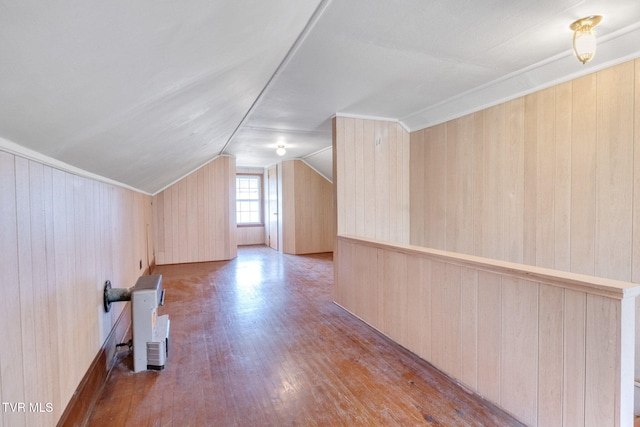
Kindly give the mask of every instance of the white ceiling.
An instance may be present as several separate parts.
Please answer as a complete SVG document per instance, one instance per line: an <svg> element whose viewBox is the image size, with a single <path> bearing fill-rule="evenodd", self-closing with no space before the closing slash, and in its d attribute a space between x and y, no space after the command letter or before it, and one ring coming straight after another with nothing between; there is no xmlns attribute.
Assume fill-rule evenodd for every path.
<svg viewBox="0 0 640 427"><path fill-rule="evenodd" d="M80 1L0 0L0 148L38 155L153 194L221 154L235 155L238 166L264 167L282 160L274 153L278 143L287 145L286 159L300 157L331 179L331 117L337 114L390 118L398 121L412 131L629 59L640 57L640 2L636 0L449 0L445 1L321 0L192 0ZM572 56L569 24L577 18L598 13L605 17L598 27L599 49L594 61L584 66Z"/></svg>

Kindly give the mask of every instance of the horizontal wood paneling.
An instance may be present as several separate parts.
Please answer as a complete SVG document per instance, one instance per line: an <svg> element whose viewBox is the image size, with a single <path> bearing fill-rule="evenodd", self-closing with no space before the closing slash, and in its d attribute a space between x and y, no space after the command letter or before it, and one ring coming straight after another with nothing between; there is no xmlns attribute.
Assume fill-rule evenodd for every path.
<svg viewBox="0 0 640 427"><path fill-rule="evenodd" d="M235 213L235 159L228 156L221 156L154 196L153 201L154 235L156 264L167 264L225 260L234 258L237 253L237 233Z"/></svg>
<svg viewBox="0 0 640 427"><path fill-rule="evenodd" d="M338 237L336 302L357 316L488 399L498 404L527 424L532 426L593 425L631 426L633 421L633 336L635 329L635 299L640 290L635 284L445 252L348 237Z"/></svg>
<svg viewBox="0 0 640 427"><path fill-rule="evenodd" d="M298 160L282 161L282 207L281 218L283 242L283 252L290 254L303 254L327 252L332 252L335 238L334 185L302 161Z"/></svg>
<svg viewBox="0 0 640 427"><path fill-rule="evenodd" d="M339 235L352 235L404 243L409 243L409 134L399 123L384 121L341 117L334 118L334 154L335 158L334 179L337 195L337 231Z"/></svg>
<svg viewBox="0 0 640 427"><path fill-rule="evenodd" d="M102 292L105 280L109 280L117 287L130 287L149 265L147 226L151 217L151 197L122 188L63 172L42 164L0 151L0 242L3 264L0 274L3 296L0 300L0 340L2 344L0 355L0 395L2 402L50 405L51 412L0 411L0 426L20 425L46 426L55 425L112 328L123 308L116 305L110 313L104 313L102 306Z"/></svg>

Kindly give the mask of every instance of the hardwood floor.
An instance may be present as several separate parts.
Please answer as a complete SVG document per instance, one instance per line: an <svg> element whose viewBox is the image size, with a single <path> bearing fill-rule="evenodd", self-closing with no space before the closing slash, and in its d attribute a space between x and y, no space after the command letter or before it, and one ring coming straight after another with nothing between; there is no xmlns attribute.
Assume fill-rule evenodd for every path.
<svg viewBox="0 0 640 427"><path fill-rule="evenodd" d="M283 255L264 246L239 247L238 257L232 261L155 267L154 274L162 274L167 299L159 314L169 314L171 322L169 353L166 368L159 372L132 373L132 355L126 350L121 352L89 422L90 426L116 425L121 426L328 426L379 426L512 426L521 424L492 405L459 387L430 365L370 328L332 302L333 267L331 254L304 256Z"/></svg>

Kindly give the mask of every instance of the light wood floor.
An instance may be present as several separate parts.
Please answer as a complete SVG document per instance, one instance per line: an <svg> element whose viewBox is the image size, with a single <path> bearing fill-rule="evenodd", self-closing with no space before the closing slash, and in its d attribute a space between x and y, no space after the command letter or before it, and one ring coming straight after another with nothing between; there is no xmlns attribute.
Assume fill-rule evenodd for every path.
<svg viewBox="0 0 640 427"><path fill-rule="evenodd" d="M304 256L283 255L263 246L239 248L237 259L231 261L157 267L153 273L163 275L167 301L158 314L169 314L171 323L169 355L165 371L133 374L131 354L126 350L121 352L89 423L90 426L399 426L510 426L522 425L492 405L460 388L428 364L362 323L332 302L333 271L331 254Z"/></svg>

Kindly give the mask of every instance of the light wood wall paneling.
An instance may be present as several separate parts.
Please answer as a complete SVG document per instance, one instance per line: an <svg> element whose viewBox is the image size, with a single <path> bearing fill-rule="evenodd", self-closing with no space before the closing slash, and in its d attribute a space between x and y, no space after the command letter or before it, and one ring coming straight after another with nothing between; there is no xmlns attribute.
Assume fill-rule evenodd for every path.
<svg viewBox="0 0 640 427"><path fill-rule="evenodd" d="M630 283L459 254L352 237L338 236L336 295L340 304L372 326L427 360L468 387L503 407L529 425L549 426L560 425L631 425L633 414L633 387L635 315L635 300L640 287Z"/></svg>
<svg viewBox="0 0 640 427"><path fill-rule="evenodd" d="M24 367L23 378L25 390L25 402L36 399L40 393L36 360L37 333L35 324L36 308L34 302L34 294L38 291L34 284L34 275L31 233L30 198L31 193L29 171L29 161L23 158L16 158L15 164L16 184L17 229L18 245L20 296L18 300L20 304L20 323L23 336L21 353L24 359Z"/></svg>
<svg viewBox="0 0 640 427"><path fill-rule="evenodd" d="M337 214L338 222L337 226L338 234L360 235L367 237L408 243L409 239L409 159L409 134L399 123L356 118L336 117L334 121L335 131L335 146L334 153L336 157L335 183L341 183L336 194Z"/></svg>
<svg viewBox="0 0 640 427"><path fill-rule="evenodd" d="M165 264L222 260L235 258L237 251L237 228L235 222L235 159L223 155L153 197L154 234L155 250L157 255L156 264Z"/></svg>
<svg viewBox="0 0 640 427"><path fill-rule="evenodd" d="M554 189L554 268L565 271L571 271L570 262L571 240L571 195L572 138L572 114L573 106L572 102L573 90L572 82L557 85L555 95L556 104L555 109L555 173L553 191Z"/></svg>
<svg viewBox="0 0 640 427"><path fill-rule="evenodd" d="M382 332L397 342L406 347L408 342L407 337L408 317L407 308L408 302L407 298L408 290L406 285L407 281L407 256L403 254L395 252L383 252L382 258L379 262L383 271L382 276L382 280L386 285L382 287L381 304L382 308L381 313L381 324L384 326Z"/></svg>
<svg viewBox="0 0 640 427"><path fill-rule="evenodd" d="M501 405L511 413L518 413L519 418L528 425L539 425L537 417L538 361L539 336L538 325L538 283L507 277L502 277L502 308L501 367Z"/></svg>
<svg viewBox="0 0 640 427"><path fill-rule="evenodd" d="M447 193L439 190L446 188L447 156L447 152L446 125L440 125L424 130L425 156L433 162L425 171L426 183L426 188L429 195L425 204L425 242L428 247L444 249L446 240L442 230L446 230L446 222L447 218L444 214L446 211Z"/></svg>
<svg viewBox="0 0 640 427"><path fill-rule="evenodd" d="M237 232L238 242L238 246L247 245L252 245L265 244L265 226L260 226L258 227L238 227Z"/></svg>
<svg viewBox="0 0 640 427"><path fill-rule="evenodd" d="M596 142L597 138L596 101L596 74L592 74L573 81L572 138L575 142L572 146L572 158L571 223L571 271L586 274L595 274L595 244L596 202Z"/></svg>
<svg viewBox="0 0 640 427"><path fill-rule="evenodd" d="M3 344L3 350L0 354L0 396L3 402L25 402L24 361L21 355L21 350L23 346L23 337L21 323L21 316L18 244L16 195L16 176L14 156L0 151L0 227L2 238L0 242L0 251L3 255L3 266L0 270L0 280L2 284L3 296L0 300L0 318L3 326L0 330L0 339ZM0 415L4 426L21 425L26 425L26 414L8 411L3 411Z"/></svg>
<svg viewBox="0 0 640 427"><path fill-rule="evenodd" d="M500 275L479 270L478 275L478 364L479 368L477 378L479 393L494 402L500 402L501 396L501 371L500 366L501 362L502 320L502 285Z"/></svg>
<svg viewBox="0 0 640 427"><path fill-rule="evenodd" d="M302 254L328 252L333 252L335 236L333 184L302 161L298 160L282 161L282 186L283 252L291 254Z"/></svg>
<svg viewBox="0 0 640 427"><path fill-rule="evenodd" d="M472 152L466 148L467 134L473 123L472 116L466 116L465 118L448 123L446 128L447 142L447 163L446 170L458 170L462 173L446 174L447 204L446 210L448 214L446 220L446 241L445 246L447 250L465 253L473 253L473 214L473 166L473 157Z"/></svg>
<svg viewBox="0 0 640 427"><path fill-rule="evenodd" d="M413 196L410 202L410 213L409 217L411 234L411 239L409 243L420 246L426 246L425 237L425 220L426 198L424 195L424 188L426 168L424 166L425 153L426 145L424 141L424 129L410 133L410 177L409 182L410 188L410 192ZM364 235L364 233L359 233L355 235Z"/></svg>
<svg viewBox="0 0 640 427"><path fill-rule="evenodd" d="M524 263L553 268L555 254L554 229L554 197L555 155L555 88L550 88L525 97L525 148L526 152L525 159L526 163L525 178L525 211L524 223L526 224L524 240Z"/></svg>
<svg viewBox="0 0 640 427"><path fill-rule="evenodd" d="M478 271L473 269L462 268L461 275L461 302L460 306L461 314L461 331L460 335L461 343L461 370L459 378L465 384L474 390L478 389L477 383L478 369Z"/></svg>
<svg viewBox="0 0 640 427"><path fill-rule="evenodd" d="M444 274L444 280L441 287L433 286L434 295L437 288L442 291L442 304L437 304L437 296L433 296L432 304L433 316L440 320L439 335L434 329L433 336L434 339L433 344L434 351L438 350L442 361L441 368L453 377L460 378L462 369L462 362L461 358L462 354L461 344L462 327L461 323L462 319L462 315L459 309L462 303L461 281L462 275L460 266L447 263L442 263ZM452 314L441 312L440 314L437 310L453 310ZM436 263L432 263L432 275L434 270ZM439 342L436 341L435 337L439 337Z"/></svg>
<svg viewBox="0 0 640 427"><path fill-rule="evenodd" d="M640 239L635 232L640 216L637 200L638 186L637 133L637 60L615 66L446 123L411 133L411 142L411 244L493 258L624 280L634 280L640 270L632 261L640 247ZM471 225L473 230L471 251L467 230Z"/></svg>
<svg viewBox="0 0 640 427"><path fill-rule="evenodd" d="M358 156L362 153L364 171L365 175L364 198L364 204L361 206L354 205L352 195L359 190L353 187L353 181L350 176L352 172L350 168L354 162L353 158L346 157L345 173L347 176L346 182L349 186L348 193L344 195L352 200L352 209L351 213L347 213L347 220L351 226L353 216L353 212L361 210L364 217L364 236L376 236L380 229L380 227L376 220L377 181L375 177L376 170L375 169L376 162L375 155L375 135L374 128L375 122L370 120L356 119L345 121L345 135L348 135L347 131L348 127L359 126L358 120L362 122L362 140L356 139L355 144L359 148L354 152ZM350 143L349 140L345 136L344 143L347 147ZM349 228L346 233L352 233L353 228ZM346 154L350 154L347 148Z"/></svg>
<svg viewBox="0 0 640 427"><path fill-rule="evenodd" d="M353 123L353 139L358 142L351 147L349 143L345 143L345 149L348 154L353 156L353 163L349 166L355 169L353 176L349 175L345 177L350 186L352 185L356 188L365 189L370 183L370 178L367 174L365 169L364 152L364 122L361 118L356 118ZM366 206L365 200L367 200L367 191L358 191L355 195L352 208L355 209L354 213L347 221L355 221L355 232L359 235L365 235L366 231L366 211L361 207ZM349 134L345 134L345 142L348 141ZM346 167L343 171L346 173Z"/></svg>
<svg viewBox="0 0 640 427"><path fill-rule="evenodd" d="M118 307L107 315L102 308L102 286L108 278L117 286L131 286L141 271L139 261L149 264L146 249L148 237L146 232L150 209L150 197L57 170L36 162L0 151L0 224L3 259L1 278L3 286L0 320L3 326L0 338L4 344L0 360L0 396L3 402L31 404L40 404L45 411L34 413L29 406L22 412L3 411L0 416L2 425L21 425L48 426L56 423L112 327L114 319L123 308Z"/></svg>
<svg viewBox="0 0 640 427"><path fill-rule="evenodd" d="M573 333L565 333L563 337L564 350L563 357L564 374L563 379L563 426L567 427L585 424L585 374L586 368L585 364L586 348L586 293L566 289L563 314L563 320L566 330Z"/></svg>
<svg viewBox="0 0 640 427"><path fill-rule="evenodd" d="M407 348L411 342L415 344L415 353L421 357L428 360L432 358L431 349L431 289L428 280L424 279L430 275L430 262L424 259L408 257L407 264Z"/></svg>
<svg viewBox="0 0 640 427"><path fill-rule="evenodd" d="M624 280L631 280L631 239L633 187L633 151L634 95L633 90L634 62L629 62L601 71L597 74L597 145L596 154L598 161L596 171L596 262L595 275Z"/></svg>
<svg viewBox="0 0 640 427"><path fill-rule="evenodd" d="M619 338L616 324L619 320L620 314L614 302L599 296L587 295L586 340L586 359L585 363L586 369L585 386L586 390L585 403L586 410L585 419L585 426L594 426L615 425L615 395L605 392L616 387L614 376L616 369L616 348ZM604 342L610 342L611 344L603 347L598 351L589 351Z"/></svg>
<svg viewBox="0 0 640 427"><path fill-rule="evenodd" d="M483 156L483 161L485 165L483 181L483 209L481 215L483 226L483 233L488 237L483 239L483 255L492 258L505 259L504 225L505 219L504 187L505 137L504 105L499 105L483 111L483 142L484 147Z"/></svg>
<svg viewBox="0 0 640 427"><path fill-rule="evenodd" d="M391 140L387 122L375 121L367 121L373 129L374 163L373 173L371 176L375 184L375 199L374 204L376 236L382 240L389 241L392 235L389 222L389 206L395 206L391 204L390 189L397 176L391 174L390 165L395 159L391 157L392 153L391 144L395 142Z"/></svg>
<svg viewBox="0 0 640 427"><path fill-rule="evenodd" d="M295 188L296 184L295 167L294 161L286 161L281 163L282 179L282 210L279 214L281 219L282 231L282 249L284 253L296 254L296 211Z"/></svg>
<svg viewBox="0 0 640 427"><path fill-rule="evenodd" d="M633 186L634 190L633 203L633 231L632 236L633 242L632 259L636 260L640 259L640 162L640 59L635 61L635 76L634 87L635 87L634 114L635 119L634 126L634 175ZM632 281L636 283L640 283L640 262L634 261L632 264ZM640 328L636 328L635 343L636 341L636 354L640 356ZM636 357L635 368L635 378L640 380L640 357ZM636 302L636 320L640 319L640 298Z"/></svg>
<svg viewBox="0 0 640 427"><path fill-rule="evenodd" d="M633 198L634 202L633 213L633 260L640 259L640 223L640 59L637 59L634 64L635 71L634 76L634 124L634 177L633 182L634 194ZM632 262L632 281L640 284L640 262ZM635 372L640 372L637 368ZM639 342L640 338L635 341Z"/></svg>
<svg viewBox="0 0 640 427"><path fill-rule="evenodd" d="M539 330L537 347L540 370L538 374L538 388L537 392L538 408L538 424L544 426L562 426L564 358L564 330L563 313L565 304L564 297L565 290L547 285L539 285Z"/></svg>
<svg viewBox="0 0 640 427"><path fill-rule="evenodd" d="M502 167L504 175L503 183L504 187L504 220L505 260L519 263L523 262L524 230L525 177L524 173L525 163L525 131L524 116L525 102L522 98L505 103L505 154Z"/></svg>

